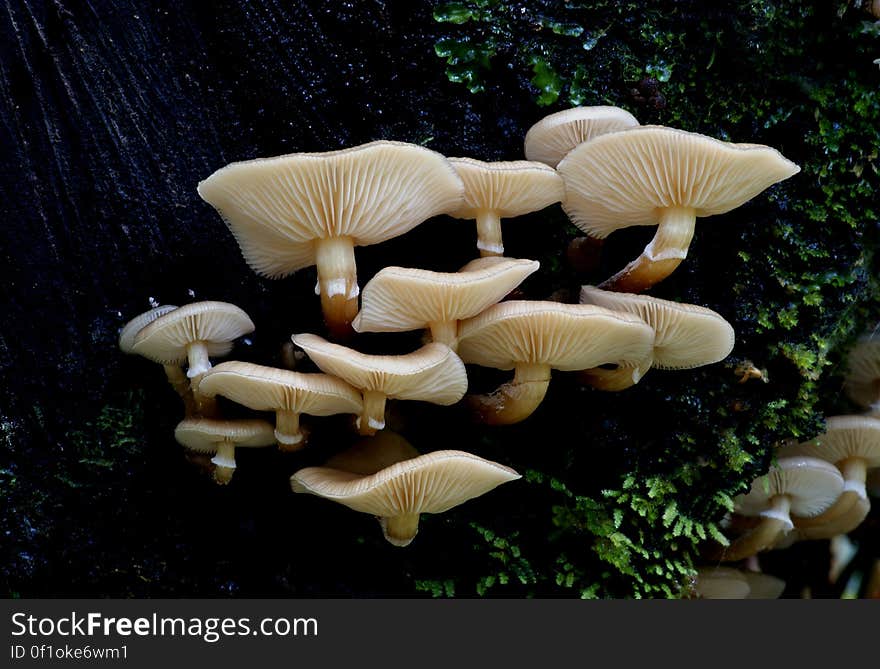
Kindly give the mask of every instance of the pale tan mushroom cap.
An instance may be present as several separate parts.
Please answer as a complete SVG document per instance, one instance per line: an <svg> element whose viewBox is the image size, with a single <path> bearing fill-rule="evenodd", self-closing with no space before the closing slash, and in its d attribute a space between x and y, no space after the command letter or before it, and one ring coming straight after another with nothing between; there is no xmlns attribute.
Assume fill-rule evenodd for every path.
<svg viewBox="0 0 880 669"><path fill-rule="evenodd" d="M405 233L426 219L456 209L462 201L463 186L455 171L441 154L417 145L400 142L378 141L347 149L318 153L302 153L233 163L219 170L198 185L199 195L217 209L238 241L246 261L257 273L270 277L280 277L316 263L312 241L332 237L350 237L356 245L375 244Z"/></svg>
<svg viewBox="0 0 880 669"><path fill-rule="evenodd" d="M844 388L850 398L861 407L868 408L878 400L878 390L880 390L880 337L869 336L861 338L850 352L847 359L848 369L844 382Z"/></svg>
<svg viewBox="0 0 880 669"><path fill-rule="evenodd" d="M518 479L520 475L510 468L465 452L450 450L434 452L396 463L371 475L366 476L326 467L311 467L300 470L291 477L293 492L312 494L338 502L354 510L382 517L389 517L418 513L441 513L483 494L504 483Z"/></svg>
<svg viewBox="0 0 880 669"><path fill-rule="evenodd" d="M812 440L803 443L784 446L779 452L782 457L801 456L821 459L833 463L838 463L851 458L858 458L865 461L867 469L880 467L880 420L865 416L847 415L830 417L826 421L826 432Z"/></svg>
<svg viewBox="0 0 880 669"><path fill-rule="evenodd" d="M518 363L545 364L563 371L590 369L610 362L633 367L650 355L654 339L654 330L636 316L591 305L577 305L537 301L508 301L494 305L479 315L461 323L458 353L464 362L505 370L514 368Z"/></svg>
<svg viewBox="0 0 880 669"><path fill-rule="evenodd" d="M293 342L302 348L321 370L345 380L353 386L362 390L379 392L390 398L426 401L442 405L450 405L460 400L467 389L467 377L464 365L457 355L447 346L439 343L431 343L411 353L397 356L364 354L349 348L329 342L321 337L311 334L299 334L292 337Z"/></svg>
<svg viewBox="0 0 880 669"><path fill-rule="evenodd" d="M147 325L151 323L159 317L164 315L178 308L177 306L171 305L163 305L150 310L136 316L125 325L120 332L118 341L120 349L127 354L133 353L133 348L137 334Z"/></svg>
<svg viewBox="0 0 880 669"><path fill-rule="evenodd" d="M540 162L555 168L565 155L577 146L600 135L623 130L640 124L632 114L620 108L611 106L592 106L590 107L577 107L548 115L531 127L525 137L524 145L525 155L528 160Z"/></svg>
<svg viewBox="0 0 880 669"><path fill-rule="evenodd" d="M205 374L198 386L199 392L210 397L221 395L237 403L255 410L286 410L316 416L325 416L343 413L359 413L362 409L362 399L359 392L343 380L324 374L307 374L237 361L230 361L218 365Z"/></svg>
<svg viewBox="0 0 880 669"><path fill-rule="evenodd" d="M770 186L799 172L800 168L774 149L762 145L729 143L695 133L659 126L640 126L626 130L602 135L573 149L559 164L558 169L565 183L566 192L563 207L574 224L594 237L604 238L617 229L639 225L657 225L659 210L666 208L692 208L698 218L724 213L743 204Z"/></svg>
<svg viewBox="0 0 880 669"><path fill-rule="evenodd" d="M696 594L703 599L745 599L749 596L750 587L741 571L730 567L698 568L695 586Z"/></svg>
<svg viewBox="0 0 880 669"><path fill-rule="evenodd" d="M791 505L791 514L802 517L815 517L831 507L844 490L844 480L839 470L829 462L816 458L799 456L780 458L767 474L756 478L752 483L750 491L735 498L735 509L738 514L749 516L759 515L767 509L768 502L774 497L784 494L789 497Z"/></svg>
<svg viewBox="0 0 880 669"><path fill-rule="evenodd" d="M223 420L204 418L191 418L180 421L175 430L175 439L188 450L199 453L216 453L218 444L228 439L234 442L236 447L267 447L275 444L275 438L274 427L266 421L255 419Z"/></svg>
<svg viewBox="0 0 880 669"><path fill-rule="evenodd" d="M640 294L632 294L601 290L592 286L583 286L580 295L580 303L598 305L614 311L621 311L637 315L655 330L652 366L661 369L688 369L721 361L729 355L735 343L735 333L732 326L716 312L700 306L678 303Z"/></svg>
<svg viewBox="0 0 880 669"><path fill-rule="evenodd" d="M210 356L221 356L227 354L232 348L234 340L253 331L255 327L248 315L240 308L230 303L211 301L205 301L182 306L159 317L138 332L131 351L163 364L181 364L187 359L187 346L196 342L204 343Z"/></svg>
<svg viewBox="0 0 880 669"><path fill-rule="evenodd" d="M451 163L464 183L464 203L449 213L452 217L464 219L475 219L481 211L494 211L500 218L514 217L537 211L561 200L564 193L563 182L554 169L542 163L527 161L485 162L469 158L449 158Z"/></svg>
<svg viewBox="0 0 880 669"><path fill-rule="evenodd" d="M747 599L778 599L782 594L786 585L785 581L769 574L758 572L744 571L743 576L749 587L749 591Z"/></svg>
<svg viewBox="0 0 880 669"><path fill-rule="evenodd" d="M323 467L347 472L364 476L373 474L396 463L418 457L420 453L404 437L390 430L385 429L378 432L373 436L362 439L349 448L333 456L325 463Z"/></svg>
<svg viewBox="0 0 880 669"><path fill-rule="evenodd" d="M426 328L432 322L446 322L462 320L476 315L501 299L539 267L538 261L486 256L470 263L456 273L444 273L412 268L388 267L381 270L369 281L362 291L361 309L352 324L357 332L384 332L413 330Z"/></svg>

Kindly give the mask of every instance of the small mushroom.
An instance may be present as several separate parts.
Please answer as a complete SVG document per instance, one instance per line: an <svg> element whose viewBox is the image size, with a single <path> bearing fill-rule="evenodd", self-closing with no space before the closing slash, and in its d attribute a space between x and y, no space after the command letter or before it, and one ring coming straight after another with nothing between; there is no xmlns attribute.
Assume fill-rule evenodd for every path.
<svg viewBox="0 0 880 669"><path fill-rule="evenodd" d="M237 162L220 169L198 185L199 195L217 209L237 239L247 264L258 274L277 279L316 264L318 277L317 287L327 325L338 337L350 332L349 323L358 310L358 291L354 247L375 244L399 236L429 218L458 208L462 200L463 184L444 156L420 146L400 142L378 141L347 149L320 153L296 153L273 158Z"/></svg>
<svg viewBox="0 0 880 669"><path fill-rule="evenodd" d="M729 567L718 566L699 568L694 590L700 599L778 599L785 589L785 581L771 575L759 572L741 570Z"/></svg>
<svg viewBox="0 0 880 669"><path fill-rule="evenodd" d="M138 332L131 347L133 352L165 365L179 365L188 361L187 376L190 380L192 391L198 414L212 416L216 415L216 402L198 392L198 381L211 367L210 357L224 356L232 350L234 340L253 331L255 327L248 315L238 307L227 302L205 301L180 307L158 317Z"/></svg>
<svg viewBox="0 0 880 669"><path fill-rule="evenodd" d="M438 343L431 343L411 353L396 356L363 354L350 348L329 342L319 336L311 334L292 335L292 341L303 349L321 370L342 379L361 391L363 395L363 409L357 420L358 431L363 435L371 435L385 427L385 405L388 398L425 401L441 405L452 405L462 398L467 388L467 377L464 364L448 346Z"/></svg>
<svg viewBox="0 0 880 669"><path fill-rule="evenodd" d="M833 506L816 516L801 518L796 513L793 522L801 539L825 539L852 531L864 520L871 508L866 489L867 470L880 467L880 419L864 416L851 415L829 417L826 422L826 432L813 440L803 443L784 446L779 452L780 457L802 456L822 459L836 465L844 477L844 490Z"/></svg>
<svg viewBox="0 0 880 669"><path fill-rule="evenodd" d="M173 305L164 305L152 309L133 318L121 329L118 342L119 346L123 353L134 354L133 348L137 334L147 325L151 323L157 318L179 308ZM189 380L179 364L162 364L167 380L183 401L185 409L185 415L190 416L195 413L196 408Z"/></svg>
<svg viewBox="0 0 880 669"><path fill-rule="evenodd" d="M542 209L561 200L564 194L562 181L554 169L541 163L527 161L485 162L469 158L449 158L451 163L464 183L464 203L449 214L458 219L477 220L477 246L481 256L502 256L504 252L500 219L519 216Z"/></svg>
<svg viewBox="0 0 880 669"><path fill-rule="evenodd" d="M539 267L538 261L493 257L475 259L455 273L432 272L427 270L397 267L386 267L378 272L363 288L361 309L352 325L357 332L393 332L430 329L433 341L445 344L455 351L457 345L459 321L476 315L499 301Z"/></svg>
<svg viewBox="0 0 880 669"><path fill-rule="evenodd" d="M509 301L494 305L476 317L463 321L460 327L459 354L464 362L504 370L514 369L514 379L488 395L472 395L469 399L482 422L496 425L517 423L531 415L544 398L551 378L551 369L570 371L594 368L608 363L634 367L649 357L654 339L654 330L636 316L591 305L576 305L545 301Z"/></svg>
<svg viewBox="0 0 880 669"><path fill-rule="evenodd" d="M689 369L718 362L726 358L732 351L735 341L735 334L731 325L715 311L699 306L679 303L643 295L606 291L590 286L583 286L580 295L580 304L591 304L636 315L655 330L654 344L649 358L638 365L638 378L627 368L608 369L598 368L584 371L583 377L587 383L602 390L617 391L630 387L652 367L663 369Z"/></svg>
<svg viewBox="0 0 880 669"><path fill-rule="evenodd" d="M199 392L208 397L221 395L237 403L258 411L274 411L276 415L275 437L282 451L293 451L301 449L305 444L305 439L300 427L300 415L327 416L342 413L360 414L362 407L362 398L358 391L342 380L325 374L307 374L237 361L229 361L216 366L203 376L198 387Z"/></svg>
<svg viewBox="0 0 880 669"><path fill-rule="evenodd" d="M525 155L528 160L540 162L554 168L575 147L600 135L623 130L640 125L638 121L632 114L620 108L611 106L590 106L573 108L548 115L531 127L525 136L524 147Z"/></svg>
<svg viewBox="0 0 880 669"><path fill-rule="evenodd" d="M844 483L843 478L836 467L821 459L809 457L785 457L778 460L768 473L755 479L752 484L749 492L735 498L735 512L740 515L759 518L757 525L734 539L729 547L716 549L713 558L730 562L741 560L773 547L783 534L793 529L792 514L806 518L817 516L832 506L843 491Z"/></svg>
<svg viewBox="0 0 880 669"><path fill-rule="evenodd" d="M565 183L563 208L576 226L594 237L604 238L616 230L632 226L657 226L657 233L639 257L598 287L623 292L640 292L669 276L686 256L693 235L696 218L725 213L741 205L771 185L798 173L799 167L772 148L760 145L727 143L698 134L660 126L641 126L602 135L576 147L559 163L558 170Z"/></svg>
<svg viewBox="0 0 880 669"><path fill-rule="evenodd" d="M418 532L420 513L441 513L492 490L499 485L521 478L519 474L508 467L462 451L442 450L419 456L411 446L400 443L401 439L383 433L355 445L355 452L338 455L323 467L311 467L299 470L290 478L293 492L313 494L337 502L357 511L374 515L379 519L386 540L395 546L403 547L410 544Z"/></svg>
<svg viewBox="0 0 880 669"><path fill-rule="evenodd" d="M232 420L223 420L207 418L189 418L180 422L175 430L175 439L190 452L215 455L210 461L215 465L214 476L216 483L223 485L228 484L236 470L235 449L241 447L266 447L275 444L274 430L271 424L265 421L256 419Z"/></svg>
<svg viewBox="0 0 880 669"><path fill-rule="evenodd" d="M860 338L847 357L847 371L844 381L844 388L848 396L858 405L863 408L868 409L870 413L880 415L880 336L872 334Z"/></svg>

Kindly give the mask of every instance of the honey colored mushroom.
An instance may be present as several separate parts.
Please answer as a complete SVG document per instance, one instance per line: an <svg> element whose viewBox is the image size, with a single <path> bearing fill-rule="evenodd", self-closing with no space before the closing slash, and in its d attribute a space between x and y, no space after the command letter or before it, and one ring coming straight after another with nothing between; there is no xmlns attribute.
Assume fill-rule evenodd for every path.
<svg viewBox="0 0 880 669"><path fill-rule="evenodd" d="M319 153L298 153L272 158L233 163L219 170L198 185L199 195L217 209L234 235L250 268L264 277L280 278L312 265L317 266L318 290L326 323L333 333L343 337L358 309L358 288L354 247L375 244L399 236L430 217L456 209L462 202L463 184L443 155L416 145L399 142L378 141L348 149Z"/></svg>
<svg viewBox="0 0 880 669"><path fill-rule="evenodd" d="M214 477L218 484L224 485L229 483L237 466L235 459L235 449L242 447L250 448L266 447L275 444L274 431L271 425L264 421L255 419L235 420L222 420L206 418L191 418L180 422L175 430L175 439L188 450L195 453L213 454L211 461L215 466Z"/></svg>
<svg viewBox="0 0 880 669"><path fill-rule="evenodd" d="M275 437L282 451L300 450L306 443L300 424L300 414L325 416L343 413L360 414L362 407L362 398L358 391L342 380L325 374L307 374L237 361L230 361L218 365L205 374L199 384L199 392L210 397L221 395L237 403L258 411L274 411L276 415Z"/></svg>
<svg viewBox="0 0 880 669"><path fill-rule="evenodd" d="M198 381L211 367L210 356L224 356L232 350L234 340L255 330L254 324L246 313L238 307L227 302L205 301L180 307L160 316L138 332L131 347L133 352L165 365L188 363L187 376L190 380L197 414L212 417L216 415L216 404L214 400L203 395L198 390Z"/></svg>
<svg viewBox="0 0 880 669"><path fill-rule="evenodd" d="M430 329L433 341L445 344L453 350L457 349L459 321L476 315L499 301L539 267L538 261L493 257L473 260L456 273L444 273L412 268L388 267L381 270L365 285L362 295L362 308L352 324L356 332L391 332Z"/></svg>
<svg viewBox="0 0 880 669"><path fill-rule="evenodd" d="M310 467L298 471L290 478L293 492L313 494L342 504L356 511L371 514L379 519L385 538L393 545L401 547L409 545L418 532L420 513L441 513L483 494L504 483L518 479L520 475L510 468L462 451L444 450L421 455L408 455L409 449L394 442L398 439L382 433L357 446L358 453L339 456L322 467Z"/></svg>
<svg viewBox="0 0 880 669"><path fill-rule="evenodd" d="M621 292L641 292L670 275L686 256L693 235L696 218L725 213L741 205L772 185L797 173L800 168L774 149L761 145L728 143L697 134L660 126L641 126L622 131L604 134L576 147L557 166L565 184L564 209L575 225L593 237L604 238L616 230L632 226L658 226L655 235L639 257L598 287Z"/></svg>
<svg viewBox="0 0 880 669"><path fill-rule="evenodd" d="M157 318L179 308L173 305L163 305L138 315L127 323L120 332L118 342L119 347L122 352L128 354L134 354L134 345L137 334L147 325L151 323ZM189 381L180 364L162 364L167 380L183 401L187 418L195 413L196 407Z"/></svg>
<svg viewBox="0 0 880 669"><path fill-rule="evenodd" d="M876 333L860 338L847 357L848 368L844 381L844 388L847 394L857 405L868 410L870 414L880 415L880 337Z"/></svg>
<svg viewBox="0 0 880 669"><path fill-rule="evenodd" d="M519 216L542 209L563 199L563 183L555 170L541 163L527 161L485 162L469 158L451 158L449 159L465 185L463 204L449 214L457 218L477 221L477 246L481 256L502 256L504 252L500 219Z"/></svg>
<svg viewBox="0 0 880 669"><path fill-rule="evenodd" d="M364 435L371 435L385 427L385 405L388 398L425 401L441 405L452 405L462 398L467 388L467 377L464 364L448 346L433 342L412 353L396 356L364 354L349 348L329 342L314 334L299 334L292 337L292 341L302 348L322 371L337 376L361 391L363 396L363 409L357 420L358 431Z"/></svg>
<svg viewBox="0 0 880 669"><path fill-rule="evenodd" d="M636 315L654 329L655 337L650 356L634 370L624 367L613 369L598 368L584 371L583 377L586 382L599 389L610 391L620 391L633 385L652 367L663 369L689 369L719 362L729 355L735 343L735 334L731 325L716 312L700 306L683 304L642 295L606 291L590 286L583 286L580 295L580 302Z"/></svg>
<svg viewBox="0 0 880 669"><path fill-rule="evenodd" d="M508 301L493 306L474 318L462 322L460 329L459 354L464 362L505 370L514 369L514 379L488 395L473 395L468 399L481 420L490 424L510 424L520 422L532 414L544 398L551 378L551 369L570 371L587 369L610 363L634 367L649 356L654 339L654 331L636 316L591 305L576 305L536 301Z"/></svg>

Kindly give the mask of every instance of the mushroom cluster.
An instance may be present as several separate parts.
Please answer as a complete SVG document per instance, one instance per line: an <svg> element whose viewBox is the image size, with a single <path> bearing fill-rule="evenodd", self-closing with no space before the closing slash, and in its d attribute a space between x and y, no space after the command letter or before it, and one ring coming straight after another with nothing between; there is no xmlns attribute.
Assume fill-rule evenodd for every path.
<svg viewBox="0 0 880 669"><path fill-rule="evenodd" d="M534 413L545 396L553 373L578 373L587 385L618 392L639 383L649 369L682 369L717 363L732 353L734 329L715 311L638 294L669 275L685 258L697 218L728 212L799 169L771 147L725 142L677 129L640 125L630 113L613 107L581 107L547 117L528 130L523 159L493 163L467 157L451 158L412 143L381 141L324 153L302 153L233 163L216 171L198 185L198 194L218 211L252 270L265 278L280 278L314 265L326 332L293 332L291 340L320 371L306 373L232 360L212 367L210 358L228 355L235 340L255 327L243 310L220 301L161 307L136 317L121 331L120 349L158 361L185 404L185 417L174 433L185 449L212 455L217 482L228 483L235 469L234 448L278 445L282 451L300 451L323 416L348 413L361 440L320 466L300 469L290 478L293 492L315 494L379 518L386 540L404 546L416 535L420 513L438 513L520 477L512 468L457 449L420 454L402 437L385 429L388 400L424 401L446 406L463 402L478 420L491 425L519 423ZM505 298L540 267L536 260L505 257L501 221L558 204L587 235L600 240L621 227L657 225L656 237L636 260L598 287L583 286L578 304ZM354 247L382 243L437 215L476 221L478 257L454 273L389 265L360 287ZM394 355L371 355L357 349L359 333L425 330L423 347ZM468 364L513 371L513 378L488 394L468 394ZM256 411L274 413L274 425L261 418L223 419L217 396ZM768 519L786 527L785 513L803 513L786 487ZM304 414L315 422L300 426Z"/></svg>

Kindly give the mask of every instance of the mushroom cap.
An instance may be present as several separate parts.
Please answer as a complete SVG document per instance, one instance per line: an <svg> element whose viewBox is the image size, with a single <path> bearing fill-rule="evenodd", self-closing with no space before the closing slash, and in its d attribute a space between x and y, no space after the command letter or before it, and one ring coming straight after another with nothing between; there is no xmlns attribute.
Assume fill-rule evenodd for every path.
<svg viewBox="0 0 880 669"><path fill-rule="evenodd" d="M528 160L541 162L555 168L565 155L577 146L603 134L624 130L639 125L638 120L631 114L620 108L611 106L574 107L573 108L548 115L533 125L526 134L524 144L525 155Z"/></svg>
<svg viewBox="0 0 880 669"><path fill-rule="evenodd" d="M615 230L631 226L658 224L659 210L674 207L694 208L697 218L724 213L738 207L772 185L797 173L801 169L776 150L762 145L729 143L698 134L660 126L640 126L626 130L602 135L573 149L559 164L558 169L564 180L566 190L563 208L576 226L595 237L604 238Z"/></svg>
<svg viewBox="0 0 880 669"><path fill-rule="evenodd" d="M414 513L441 513L483 494L504 483L518 479L520 475L511 468L462 451L441 450L398 462L373 474L364 475L326 467L310 467L297 471L291 478L292 489L298 493L309 493L338 502L354 510L385 518Z"/></svg>
<svg viewBox="0 0 880 669"><path fill-rule="evenodd" d="M266 421L255 419L226 420L203 418L189 418L180 422L175 429L175 440L192 452L209 454L217 452L218 444L228 439L234 442L236 447L267 447L275 444L275 438L274 427Z"/></svg>
<svg viewBox="0 0 880 669"><path fill-rule="evenodd" d="M757 477L752 483L750 491L735 498L735 509L738 514L749 516L761 515L772 498L783 494L789 496L791 514L802 517L815 517L831 507L843 492L844 480L839 470L827 461L811 457L798 456L779 458L766 475Z"/></svg>
<svg viewBox="0 0 880 669"><path fill-rule="evenodd" d="M441 154L417 145L400 142L378 141L347 149L316 153L300 153L233 163L217 171L198 185L200 196L217 209L234 235L249 266L257 273L272 278L285 276L299 269L315 264L314 240L332 237L350 237L356 246L374 244L405 233L426 219L457 208L462 200L463 186L455 171Z"/></svg>
<svg viewBox="0 0 880 669"><path fill-rule="evenodd" d="M750 588L742 572L736 568L718 566L720 567L706 567L698 569L694 589L700 599L748 599Z"/></svg>
<svg viewBox="0 0 880 669"><path fill-rule="evenodd" d="M654 330L636 316L591 305L576 305L542 301L507 301L493 306L474 318L463 321L460 328L459 356L466 362L503 370L513 369L518 363L545 364L563 371L583 370L609 363L635 366L650 355L654 339Z"/></svg>
<svg viewBox="0 0 880 669"><path fill-rule="evenodd" d="M218 365L205 374L199 383L198 391L210 397L221 395L237 403L255 410L287 410L317 416L325 416L343 413L359 413L362 408L362 398L359 392L341 379L324 374L307 374L237 361L230 361Z"/></svg>
<svg viewBox="0 0 880 669"><path fill-rule="evenodd" d="M362 290L361 309L352 324L357 332L383 332L416 330L428 327L429 323L439 321L445 322L462 320L476 315L501 299L540 267L538 261L498 257L485 257L471 262L457 273L444 273L412 268L387 267L379 271Z"/></svg>
<svg viewBox="0 0 880 669"><path fill-rule="evenodd" d="M449 160L464 183L464 202L455 210L449 212L452 217L463 219L475 219L481 211L493 211L501 218L514 217L537 211L561 200L564 194L564 188L562 180L555 170L542 163L526 161L486 162L468 158L450 158Z"/></svg>
<svg viewBox="0 0 880 669"><path fill-rule="evenodd" d="M133 353L133 348L137 334L147 325L151 323L158 318L178 308L176 305L162 305L140 314L131 319L121 330L119 334L119 347L124 353L129 354Z"/></svg>
<svg viewBox="0 0 880 669"><path fill-rule="evenodd" d="M349 348L329 342L319 336L311 334L299 334L292 337L293 342L302 348L321 370L343 379L355 387L365 391L377 391L390 398L420 400L442 405L450 405L460 400L467 389L467 377L464 365L455 353L445 344L431 343L411 353L396 356L364 354Z"/></svg>
<svg viewBox="0 0 880 669"><path fill-rule="evenodd" d="M204 343L210 356L225 356L232 348L235 339L253 331L255 327L248 315L240 308L230 303L214 301L205 301L182 306L158 317L138 332L131 351L163 364L181 364L187 359L187 346L196 342Z"/></svg>
<svg viewBox="0 0 880 669"><path fill-rule="evenodd" d="M747 599L778 599L782 594L786 585L785 581L769 574L760 572L744 571L743 576L749 588Z"/></svg>
<svg viewBox="0 0 880 669"><path fill-rule="evenodd" d="M858 405L865 408L871 407L878 399L878 391L880 391L880 337L872 336L861 337L847 356L848 369L844 382L844 388L848 396Z"/></svg>
<svg viewBox="0 0 880 669"><path fill-rule="evenodd" d="M780 449L780 456L803 456L822 459L831 463L838 463L853 458L858 458L864 460L868 469L880 467L880 419L858 415L830 416L826 421L826 432L812 440L803 443L788 445Z"/></svg>
<svg viewBox="0 0 880 669"><path fill-rule="evenodd" d="M727 357L732 350L735 342L735 333L732 326L716 312L700 306L678 303L644 295L606 291L590 286L582 286L579 303L596 305L616 311L623 311L637 315L655 330L652 367L664 369L687 369L715 363Z"/></svg>
<svg viewBox="0 0 880 669"><path fill-rule="evenodd" d="M419 452L401 435L387 429L378 432L373 436L362 439L349 448L333 456L325 463L324 467L343 471L364 476L373 474L392 465L402 461L411 459L420 456Z"/></svg>

